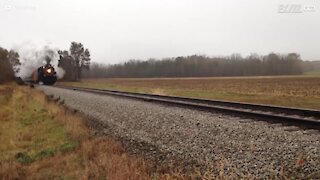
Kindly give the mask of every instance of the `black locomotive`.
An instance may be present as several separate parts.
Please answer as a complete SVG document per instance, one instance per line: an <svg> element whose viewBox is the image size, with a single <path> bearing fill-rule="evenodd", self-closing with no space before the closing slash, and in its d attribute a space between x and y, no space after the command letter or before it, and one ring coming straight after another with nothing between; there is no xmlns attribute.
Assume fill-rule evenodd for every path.
<svg viewBox="0 0 320 180"><path fill-rule="evenodd" d="M32 73L32 81L35 83L39 83L41 82L46 85L53 85L57 80L57 74L54 68L51 64L47 64L47 65L39 67L39 68Z"/></svg>

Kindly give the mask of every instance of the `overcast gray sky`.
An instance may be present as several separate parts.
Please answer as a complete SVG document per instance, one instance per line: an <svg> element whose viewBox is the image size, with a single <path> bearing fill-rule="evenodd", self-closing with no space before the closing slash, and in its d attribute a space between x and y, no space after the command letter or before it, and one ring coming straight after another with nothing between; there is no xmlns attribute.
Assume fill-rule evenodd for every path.
<svg viewBox="0 0 320 180"><path fill-rule="evenodd" d="M240 53L244 56L254 52L261 54L272 52L286 53L291 52L297 52L301 54L302 58L311 60L320 59L320 0L209 0L92 0L88 1L80 0L0 0L0 46L10 48L30 43L46 44L63 49L68 49L71 41L78 41L83 43L91 52L93 60L97 62L113 63L122 62L129 59L138 59L159 58L193 54L220 55L228 55L232 53Z"/></svg>

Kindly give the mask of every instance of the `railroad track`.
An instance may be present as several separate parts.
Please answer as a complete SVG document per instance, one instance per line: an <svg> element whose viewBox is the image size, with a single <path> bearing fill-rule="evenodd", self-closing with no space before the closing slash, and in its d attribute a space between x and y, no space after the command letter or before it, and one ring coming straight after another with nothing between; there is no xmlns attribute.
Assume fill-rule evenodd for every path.
<svg viewBox="0 0 320 180"><path fill-rule="evenodd" d="M267 121L273 123L281 123L289 126L291 125L309 129L316 129L320 130L320 111L309 109L303 109L275 106L256 104L243 103L235 102L214 100L202 99L188 98L184 97L168 96L128 92L109 90L86 88L63 86L55 86L60 88L86 92L107 95L111 95L120 97L131 98L145 101L149 101L171 105L179 106L197 109L206 111L215 112L219 112L229 114L236 116L246 117L251 118L257 120Z"/></svg>

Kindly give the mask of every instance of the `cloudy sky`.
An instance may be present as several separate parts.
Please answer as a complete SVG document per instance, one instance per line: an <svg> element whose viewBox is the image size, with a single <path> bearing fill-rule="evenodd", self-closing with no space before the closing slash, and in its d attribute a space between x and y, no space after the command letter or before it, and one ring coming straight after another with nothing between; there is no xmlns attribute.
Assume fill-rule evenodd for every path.
<svg viewBox="0 0 320 180"><path fill-rule="evenodd" d="M320 0L203 0L72 0L0 0L0 46L7 48L19 47L30 44L45 44L67 50L71 41L79 41L91 50L92 59L97 62L113 63L122 62L129 59L140 59L157 58L196 54L217 55L228 55L232 53L240 53L244 56L255 52L261 54L272 52L286 53L291 52L299 52L303 58L313 60L320 59Z"/></svg>

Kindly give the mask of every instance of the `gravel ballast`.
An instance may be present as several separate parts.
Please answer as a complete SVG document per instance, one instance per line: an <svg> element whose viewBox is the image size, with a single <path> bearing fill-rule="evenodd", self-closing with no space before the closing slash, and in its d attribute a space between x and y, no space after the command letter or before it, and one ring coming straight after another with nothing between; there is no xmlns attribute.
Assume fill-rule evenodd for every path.
<svg viewBox="0 0 320 180"><path fill-rule="evenodd" d="M47 86L38 86L47 94L64 101L64 105L71 109L75 109L90 119L90 124L103 133L112 135L123 139L128 145L133 144L130 151L153 157L159 161L164 161L177 158L181 164L188 164L192 166L191 162L208 167L214 165L209 171L218 172L224 171L225 174L232 174L237 177L247 177L251 175L257 178L268 178L285 176L291 178L320 178L320 133L316 130L303 130L299 128L280 125L217 113L207 112L155 103L76 91Z"/></svg>

